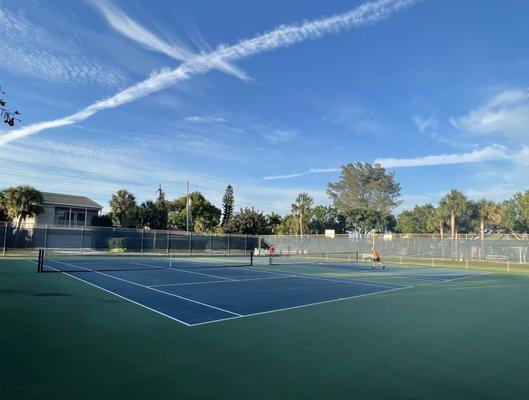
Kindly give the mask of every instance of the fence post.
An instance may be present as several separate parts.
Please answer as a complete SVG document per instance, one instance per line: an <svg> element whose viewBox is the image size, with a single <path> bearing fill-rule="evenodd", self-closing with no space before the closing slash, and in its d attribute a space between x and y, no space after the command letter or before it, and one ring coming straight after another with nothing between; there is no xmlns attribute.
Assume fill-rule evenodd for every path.
<svg viewBox="0 0 529 400"><path fill-rule="evenodd" d="M192 233L190 230L188 233L189 240L188 238L188 243L189 249L188 247L189 254L192 254Z"/></svg>
<svg viewBox="0 0 529 400"><path fill-rule="evenodd" d="M45 225L45 230L44 245L44 249L47 250L48 231L48 224Z"/></svg>
<svg viewBox="0 0 529 400"><path fill-rule="evenodd" d="M209 247L210 253L213 253L212 244L212 233L210 233L209 236Z"/></svg>
<svg viewBox="0 0 529 400"><path fill-rule="evenodd" d="M156 251L156 239L157 235L156 237L157 232L155 231L154 230L153 241L153 251Z"/></svg>
<svg viewBox="0 0 529 400"><path fill-rule="evenodd" d="M81 234L80 245L80 249L81 255L83 254L83 250L84 246L83 242L84 240L84 226L82 226L81 229Z"/></svg>
<svg viewBox="0 0 529 400"><path fill-rule="evenodd" d="M249 235L245 234L245 255L247 252L247 236Z"/></svg>
<svg viewBox="0 0 529 400"><path fill-rule="evenodd" d="M143 256L144 244L144 233L145 229L142 229L141 234L141 239L140 252Z"/></svg>
<svg viewBox="0 0 529 400"><path fill-rule="evenodd" d="M4 224L3 247L3 251L2 255L5 256L7 244L7 234L8 224L6 221Z"/></svg>
<svg viewBox="0 0 529 400"><path fill-rule="evenodd" d="M228 234L227 243L228 241L228 254L230 254L231 250L231 234Z"/></svg>
<svg viewBox="0 0 529 400"><path fill-rule="evenodd" d="M169 253L170 249L170 232L171 231L167 230L167 253Z"/></svg>

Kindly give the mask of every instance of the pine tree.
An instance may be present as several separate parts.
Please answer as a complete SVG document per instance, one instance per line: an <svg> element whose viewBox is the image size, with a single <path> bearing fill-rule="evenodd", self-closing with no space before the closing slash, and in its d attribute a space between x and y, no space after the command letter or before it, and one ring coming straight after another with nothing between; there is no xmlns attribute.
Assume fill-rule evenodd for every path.
<svg viewBox="0 0 529 400"><path fill-rule="evenodd" d="M158 225L157 229L166 229L168 221L168 215L167 202L165 197L165 193L162 188L161 183L157 191L157 198L155 204L157 210L158 216Z"/></svg>
<svg viewBox="0 0 529 400"><path fill-rule="evenodd" d="M230 185L228 185L222 200L222 219L221 226L225 226L226 223L232 218L234 210L234 196L233 187Z"/></svg>

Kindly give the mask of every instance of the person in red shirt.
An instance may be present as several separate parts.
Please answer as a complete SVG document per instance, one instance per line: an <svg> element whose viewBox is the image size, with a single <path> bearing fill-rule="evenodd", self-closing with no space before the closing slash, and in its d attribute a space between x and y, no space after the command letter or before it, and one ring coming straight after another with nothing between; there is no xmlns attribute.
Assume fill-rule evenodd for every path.
<svg viewBox="0 0 529 400"><path fill-rule="evenodd" d="M371 251L372 267L374 269L376 269L377 265L377 264L383 267L381 268L384 269L385 269L385 265L381 262L381 260L380 256L378 252L373 245Z"/></svg>
<svg viewBox="0 0 529 400"><path fill-rule="evenodd" d="M273 258L275 251L275 246L272 244L271 244L268 249L269 265L272 265L273 263Z"/></svg>

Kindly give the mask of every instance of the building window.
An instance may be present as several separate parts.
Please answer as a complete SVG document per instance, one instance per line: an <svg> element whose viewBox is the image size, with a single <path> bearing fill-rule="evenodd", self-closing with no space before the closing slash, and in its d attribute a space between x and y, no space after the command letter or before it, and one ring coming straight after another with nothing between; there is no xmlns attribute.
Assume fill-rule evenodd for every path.
<svg viewBox="0 0 529 400"><path fill-rule="evenodd" d="M70 215L69 210L60 209L56 209L55 214L55 224L60 225L64 225L68 226L69 224Z"/></svg>

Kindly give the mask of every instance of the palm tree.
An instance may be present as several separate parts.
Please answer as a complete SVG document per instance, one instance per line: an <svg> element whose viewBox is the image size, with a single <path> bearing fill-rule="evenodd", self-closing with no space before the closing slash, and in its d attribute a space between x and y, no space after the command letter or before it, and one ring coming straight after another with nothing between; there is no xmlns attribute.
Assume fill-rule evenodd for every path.
<svg viewBox="0 0 529 400"><path fill-rule="evenodd" d="M18 232L23 221L27 218L40 214L43 210L42 204L43 200L42 194L39 191L32 187L27 185L23 185L9 188L4 191L4 197L5 207L10 218L16 221L16 231Z"/></svg>
<svg viewBox="0 0 529 400"><path fill-rule="evenodd" d="M461 192L455 189L453 189L443 197L440 202L439 205L441 209L446 211L450 216L451 238L454 239L456 235L457 226L456 223L456 219L467 215L469 211L469 202L466 196Z"/></svg>
<svg viewBox="0 0 529 400"><path fill-rule="evenodd" d="M298 216L299 225L300 231L301 236L303 236L303 229L305 218L309 215L311 207L313 203L313 199L306 193L300 193L291 207L293 214Z"/></svg>
<svg viewBox="0 0 529 400"><path fill-rule="evenodd" d="M138 208L136 202L135 196L131 193L126 190L122 189L116 192L112 197L109 203L111 208L112 215L119 222L121 226L128 227L133 227L136 221L137 217Z"/></svg>
<svg viewBox="0 0 529 400"><path fill-rule="evenodd" d="M485 240L484 239L484 235L485 225L488 222L495 224L499 223L501 217L500 208L497 204L491 201L482 198L477 202L476 206L480 224L480 231L481 241Z"/></svg>
<svg viewBox="0 0 529 400"><path fill-rule="evenodd" d="M436 207L431 216L427 220L427 230L432 231L438 230L440 234L441 239L444 239L444 228L449 216L444 208L440 207Z"/></svg>

